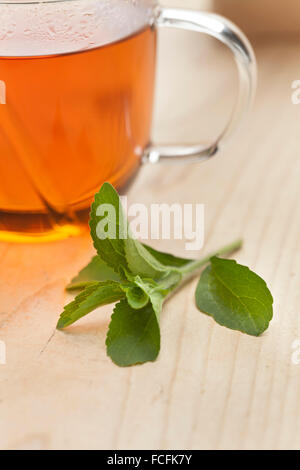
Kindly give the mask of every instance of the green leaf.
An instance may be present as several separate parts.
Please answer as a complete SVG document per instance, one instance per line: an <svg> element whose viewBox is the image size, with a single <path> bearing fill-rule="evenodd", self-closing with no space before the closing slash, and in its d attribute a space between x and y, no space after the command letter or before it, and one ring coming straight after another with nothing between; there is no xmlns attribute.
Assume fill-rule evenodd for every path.
<svg viewBox="0 0 300 470"><path fill-rule="evenodd" d="M137 285L134 283L132 283L127 286L122 286L122 288L126 294L127 300L130 306L135 309L140 309L147 305L149 301L149 297L147 293Z"/></svg>
<svg viewBox="0 0 300 470"><path fill-rule="evenodd" d="M154 278L159 278L168 269L156 259L141 243L130 236L128 222L122 208L121 202L118 194L111 184L105 182L99 191L96 195L91 210L90 228L95 248L103 261L122 277L123 270L128 270L135 274L140 274Z"/></svg>
<svg viewBox="0 0 300 470"><path fill-rule="evenodd" d="M169 267L173 267L180 268L187 265L195 260L178 257L177 257L171 254L158 251L151 247L145 244L143 244L143 245L152 256L158 261L165 266Z"/></svg>
<svg viewBox="0 0 300 470"><path fill-rule="evenodd" d="M120 274L120 267L127 269L127 262L125 254L124 241L127 235L128 225L120 201L118 194L110 183L104 183L98 193L95 195L95 199L91 207L90 222L91 235L96 249L101 259L109 266L114 269L116 273ZM98 212L108 208L103 214ZM107 232L109 228L112 232Z"/></svg>
<svg viewBox="0 0 300 470"><path fill-rule="evenodd" d="M125 240L125 252L129 270L133 274L149 277L153 279L157 279L164 275L169 268L160 263L140 242L130 237Z"/></svg>
<svg viewBox="0 0 300 470"><path fill-rule="evenodd" d="M72 324L98 307L118 301L125 297L125 293L121 288L119 282L109 281L102 282L96 282L88 286L79 294L76 297L72 302L65 306L63 313L61 315L57 325L57 329L62 329Z"/></svg>
<svg viewBox="0 0 300 470"><path fill-rule="evenodd" d="M81 270L77 276L73 278L71 282L66 288L68 291L82 289L88 286L91 282L111 280L120 282L121 280L120 276L111 268L97 255L92 258L92 259L88 265Z"/></svg>
<svg viewBox="0 0 300 470"><path fill-rule="evenodd" d="M264 332L268 327L273 315L273 298L264 280L245 266L237 264L236 261L213 257L211 260L211 265L206 268L201 277L196 290L196 303L198 308L205 313L212 316L216 322L223 326L254 336L258 336Z"/></svg>
<svg viewBox="0 0 300 470"><path fill-rule="evenodd" d="M135 283L146 294L150 300L152 307L159 323L160 320L160 315L163 303L165 296L159 289L159 285L154 281L140 278L140 276L136 276L135 279Z"/></svg>
<svg viewBox="0 0 300 470"><path fill-rule="evenodd" d="M66 306L56 327L63 328L70 325L90 312L100 306L118 301L113 313L106 341L107 353L117 365L126 366L156 360L160 349L160 332L159 323L163 303L168 294L186 281L198 270L209 263L209 267L203 272L196 291L196 300L198 308L210 315L220 324L253 335L258 335L267 329L273 314L273 299L264 281L246 267L234 262L215 257L228 254L241 248L242 242L238 240L199 260L194 260L182 258L158 251L136 240L132 236L117 193L109 183L105 183L96 195L91 210L90 227L94 245L98 253L70 284L68 290L84 289L71 303Z"/></svg>
<svg viewBox="0 0 300 470"><path fill-rule="evenodd" d="M155 360L159 354L160 346L160 330L156 315L150 303L140 310L136 310L129 306L126 300L123 300L115 306L108 332L106 342L108 356L118 365L123 367Z"/></svg>
<svg viewBox="0 0 300 470"><path fill-rule="evenodd" d="M179 273L174 272L170 272L165 275L165 277L156 282L150 279L144 279L139 276L135 276L134 279L135 284L141 288L149 297L153 308L159 322L160 319L160 315L164 299L180 282L182 277Z"/></svg>

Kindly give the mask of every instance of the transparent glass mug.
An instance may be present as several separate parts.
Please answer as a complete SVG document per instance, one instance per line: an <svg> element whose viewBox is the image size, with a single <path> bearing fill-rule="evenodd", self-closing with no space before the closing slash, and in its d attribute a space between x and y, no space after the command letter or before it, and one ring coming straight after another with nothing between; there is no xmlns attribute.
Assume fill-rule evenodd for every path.
<svg viewBox="0 0 300 470"><path fill-rule="evenodd" d="M159 7L154 0L80 0L35 2L0 0L0 239L15 240L50 240L80 233L86 222L92 197L104 181L109 181L120 189L130 180L142 162L156 163L162 160L202 160L216 154L221 140L229 135L248 109L255 89L255 59L251 46L239 29L226 19L209 13ZM215 37L230 48L237 62L240 78L240 93L234 113L224 132L209 146L198 145L177 147L156 146L150 143L151 121L155 79L156 33L158 27L178 28L200 32Z"/></svg>

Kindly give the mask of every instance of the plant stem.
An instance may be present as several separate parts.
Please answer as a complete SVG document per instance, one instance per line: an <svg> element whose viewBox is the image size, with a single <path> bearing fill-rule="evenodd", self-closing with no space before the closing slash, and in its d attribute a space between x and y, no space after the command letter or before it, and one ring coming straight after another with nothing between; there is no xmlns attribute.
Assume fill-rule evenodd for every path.
<svg viewBox="0 0 300 470"><path fill-rule="evenodd" d="M211 253L202 259L193 261L182 268L181 267L181 271L184 275L191 274L198 270L209 262L211 258L215 256L228 255L233 253L237 251L241 248L243 244L243 239L239 239L227 245L217 251Z"/></svg>
<svg viewBox="0 0 300 470"><path fill-rule="evenodd" d="M210 259L215 256L226 255L232 254L237 251L242 247L243 243L243 239L239 239L227 245L217 251L211 253L202 259L193 261L182 268L180 268L180 272L183 274L183 278L181 282L170 292L166 298L168 300L194 277L198 274L199 270L204 266L209 263Z"/></svg>

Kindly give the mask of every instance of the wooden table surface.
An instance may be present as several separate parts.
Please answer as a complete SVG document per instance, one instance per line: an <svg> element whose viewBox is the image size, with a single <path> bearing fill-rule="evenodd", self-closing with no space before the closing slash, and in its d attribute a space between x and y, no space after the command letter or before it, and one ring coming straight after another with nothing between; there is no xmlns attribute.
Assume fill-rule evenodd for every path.
<svg viewBox="0 0 300 470"><path fill-rule="evenodd" d="M291 104L291 81L300 78L299 54L300 39L266 36L254 41L259 66L259 82L256 103L247 124L219 155L207 163L169 166L145 166L129 192L130 202L157 202L204 203L206 210L206 236L203 254L240 236L244 237L245 245L236 258L256 271L268 282L275 300L275 317L267 333L258 339L222 328L196 309L193 299L196 281L192 282L166 304L162 317L162 349L157 362L131 368L118 368L105 356L105 336L112 308L105 307L86 317L65 332L56 332L50 341L58 316L69 297L64 290L66 283L89 259L93 251L88 236L42 245L0 244L0 340L5 341L7 349L7 365L0 365L0 448L5 449L191 449L300 448L300 366L292 362L293 344L300 336L300 226L299 211L300 189L300 107ZM233 62L226 51L192 33L170 33L163 33L159 65L157 103L154 131L155 138L166 141L208 140L226 119L235 95L236 77ZM154 242L154 246L184 255L184 241Z"/></svg>

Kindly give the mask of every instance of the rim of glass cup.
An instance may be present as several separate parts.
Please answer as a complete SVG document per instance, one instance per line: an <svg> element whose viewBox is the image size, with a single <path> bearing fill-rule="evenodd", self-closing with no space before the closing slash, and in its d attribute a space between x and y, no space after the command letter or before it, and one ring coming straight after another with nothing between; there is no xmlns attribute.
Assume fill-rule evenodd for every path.
<svg viewBox="0 0 300 470"><path fill-rule="evenodd" d="M15 0L0 0L0 4L17 5L35 4L52 3L59 3L76 2L74 1L80 2L87 1L89 0L19 0L21 1ZM103 1L101 0L94 0L97 1Z"/></svg>
<svg viewBox="0 0 300 470"><path fill-rule="evenodd" d="M61 3L67 3L76 2L81 3L91 1L100 2L104 0L18 0L0 0L0 5L27 5L40 4ZM148 2L150 7L151 6L155 7L160 2L157 0L141 0L142 1ZM122 0L125 1L129 1L127 0ZM138 0L137 1L139 2L140 0Z"/></svg>

